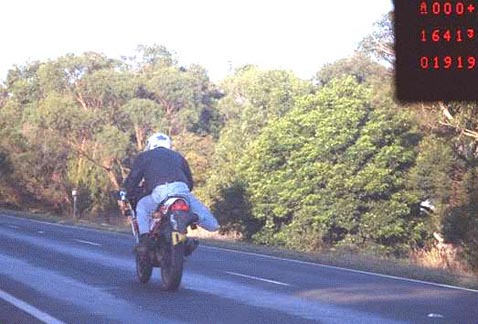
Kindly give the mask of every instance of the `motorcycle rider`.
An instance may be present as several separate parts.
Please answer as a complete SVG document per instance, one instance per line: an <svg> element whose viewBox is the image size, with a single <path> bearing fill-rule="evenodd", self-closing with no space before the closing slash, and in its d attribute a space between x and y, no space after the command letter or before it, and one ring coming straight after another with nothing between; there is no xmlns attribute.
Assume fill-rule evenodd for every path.
<svg viewBox="0 0 478 324"><path fill-rule="evenodd" d="M190 207L191 211L198 216L198 225L209 231L216 231L219 227L218 222L208 208L201 203L191 192L193 188L194 184L190 168L185 158L179 153L171 149L171 141L170 137L162 133L156 133L148 138L144 152L140 153L135 160L130 173L124 182L124 187L127 193L132 193L137 192L137 188L141 181L144 180L143 184L146 195L137 202L136 209L136 215L138 223L140 237L140 241L136 248L137 253L146 254L151 242L148 234L151 215L157 207L159 203L163 202L169 195L179 194L185 196L189 199ZM187 244L189 254L197 247L197 241L188 241Z"/></svg>

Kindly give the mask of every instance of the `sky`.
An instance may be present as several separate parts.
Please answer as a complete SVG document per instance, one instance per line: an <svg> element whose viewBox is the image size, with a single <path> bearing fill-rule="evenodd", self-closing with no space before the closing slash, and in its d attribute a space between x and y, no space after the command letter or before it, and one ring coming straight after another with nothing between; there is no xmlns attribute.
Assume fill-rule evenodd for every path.
<svg viewBox="0 0 478 324"><path fill-rule="evenodd" d="M247 64L254 64L264 69L290 69L303 79L310 79L324 64L352 55L358 44L372 29L374 23L393 8L392 0L223 0L14 0L2 0L0 4L0 81L5 80L7 71L15 65L22 65L36 60L45 61L71 53L78 54L89 51L101 53L111 58L133 55L138 45L162 45L175 54L181 65L198 64L204 67L213 81L221 80L237 68Z"/></svg>

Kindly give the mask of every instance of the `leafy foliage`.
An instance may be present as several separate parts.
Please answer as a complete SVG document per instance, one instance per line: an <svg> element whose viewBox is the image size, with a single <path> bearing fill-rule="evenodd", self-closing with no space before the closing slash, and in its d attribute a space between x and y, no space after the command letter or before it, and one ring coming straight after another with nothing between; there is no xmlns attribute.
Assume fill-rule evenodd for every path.
<svg viewBox="0 0 478 324"><path fill-rule="evenodd" d="M0 118L3 127L1 147L13 173L12 177L30 194L61 212L71 205L71 188L79 188L87 209L91 211L109 209L111 201L108 193L113 189L118 189L129 170L123 161L142 150L147 137L152 131L162 130L174 135L186 132L196 132L199 139L213 128L214 118L204 118L204 111L215 112L215 92L204 70L196 65L189 68L178 67L174 57L163 47L140 47L138 60L116 61L95 53L86 53L80 56L68 55L54 61L38 62L11 70L2 91Z"/></svg>
<svg viewBox="0 0 478 324"><path fill-rule="evenodd" d="M411 105L407 107L414 113L423 133L434 138L431 142L426 143L420 148L421 154L417 162L417 166L411 173L412 183L412 190L422 197L432 197L437 206L432 224L426 225L427 230L440 228L448 240L456 244L460 244L464 249L464 256L475 270L477 269L476 240L478 233L476 209L474 203L478 191L478 184L471 180L477 166L478 157L477 106L476 102L439 102L435 103ZM360 46L360 50L373 56L380 61L391 63L394 61L392 22L393 14L389 13L376 23L374 31L363 40ZM429 146L432 142L439 145L435 148ZM426 152L434 152L434 156ZM445 141L441 143L437 138Z"/></svg>
<svg viewBox="0 0 478 324"><path fill-rule="evenodd" d="M413 213L411 206L417 198L403 192L404 186L403 176L412 165L416 154L414 148L418 140L412 125L405 114L398 114L386 109L369 106L370 90L349 78L333 80L316 95L294 109L282 119L277 119L270 123L250 148L248 153L242 161L242 170L252 205L252 215L263 223L264 227L255 237L258 241L266 243L279 243L304 249L314 249L337 244L369 245L399 253L417 241L416 229L421 225L420 216Z"/></svg>
<svg viewBox="0 0 478 324"><path fill-rule="evenodd" d="M360 84L365 83L371 85L379 85L387 82L389 77L387 68L374 61L365 53L357 51L354 56L337 60L336 62L326 64L317 72L314 81L320 86L324 86L334 79L346 76L353 76L356 82Z"/></svg>
<svg viewBox="0 0 478 324"><path fill-rule="evenodd" d="M250 205L246 196L242 182L239 176L237 162L248 152L250 143L272 119L284 116L300 100L306 95L312 92L313 88L311 84L300 80L290 72L274 70L270 71L262 71L253 66L247 66L236 71L235 75L225 80L221 86L224 96L218 104L218 109L225 124L216 147L212 171L208 179L205 198L221 222L223 231L238 230L247 236L258 227L255 220L250 218Z"/></svg>

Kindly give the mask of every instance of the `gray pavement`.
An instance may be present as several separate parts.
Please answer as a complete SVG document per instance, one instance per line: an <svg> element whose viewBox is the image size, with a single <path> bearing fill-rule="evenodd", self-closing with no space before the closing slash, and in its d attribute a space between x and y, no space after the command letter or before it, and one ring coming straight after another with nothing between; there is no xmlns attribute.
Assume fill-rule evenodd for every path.
<svg viewBox="0 0 478 324"><path fill-rule="evenodd" d="M187 262L181 288L175 294L159 291L159 269L155 270L150 284L142 285L136 280L132 248L135 240L128 235L40 222L0 214L0 290L61 322L142 323L302 323L310 322L331 323L478 323L478 292L391 278L297 261L283 259L201 245ZM37 313L29 314L23 309L0 298L0 322L11 323L21 322L34 323L39 317Z"/></svg>

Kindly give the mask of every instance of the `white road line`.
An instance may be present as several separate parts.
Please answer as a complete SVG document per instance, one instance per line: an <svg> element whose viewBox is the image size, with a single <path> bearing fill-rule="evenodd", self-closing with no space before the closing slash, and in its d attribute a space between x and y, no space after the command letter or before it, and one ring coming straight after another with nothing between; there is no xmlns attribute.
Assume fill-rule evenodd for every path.
<svg viewBox="0 0 478 324"><path fill-rule="evenodd" d="M101 244L93 242L77 239L72 239L75 241L81 243L90 245L95 246L101 246Z"/></svg>
<svg viewBox="0 0 478 324"><path fill-rule="evenodd" d="M65 323L40 310L29 304L7 293L0 289L0 298L20 309L34 317L39 320L45 323L54 324L63 324Z"/></svg>
<svg viewBox="0 0 478 324"><path fill-rule="evenodd" d="M441 314L435 313L430 313L426 316L429 318L444 318L446 317Z"/></svg>
<svg viewBox="0 0 478 324"><path fill-rule="evenodd" d="M430 282L414 279L404 278L396 276L364 271L345 268L304 261L297 260L266 255L251 252L247 252L229 249L202 245L200 247L209 249L226 251L228 252L261 257L276 260L319 267L344 271L361 274L368 275L390 279L410 282L428 285L444 288L452 289L471 292L478 293L478 290L437 283Z"/></svg>
<svg viewBox="0 0 478 324"><path fill-rule="evenodd" d="M74 229L75 230L80 230L91 231L96 232L103 233L106 231L103 229L97 229L89 227L83 226L81 224L74 226L75 225L70 225L45 221L29 218L24 217L14 216L8 214L0 213L0 216L8 218L17 219L19 219L25 221L57 227ZM116 234L120 234L122 233L118 233Z"/></svg>
<svg viewBox="0 0 478 324"><path fill-rule="evenodd" d="M278 285L286 286L290 286L290 284L284 283L277 281L261 278L253 276L251 276L234 272L225 271L225 273L232 275L246 278L250 279L257 280L261 281Z"/></svg>
<svg viewBox="0 0 478 324"><path fill-rule="evenodd" d="M20 227L15 225L9 224L6 226L13 229L19 229Z"/></svg>

